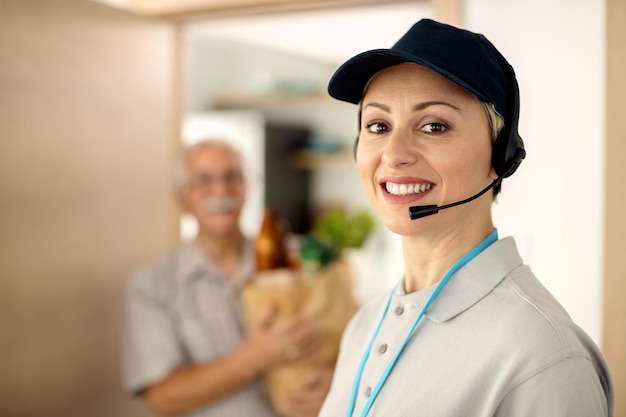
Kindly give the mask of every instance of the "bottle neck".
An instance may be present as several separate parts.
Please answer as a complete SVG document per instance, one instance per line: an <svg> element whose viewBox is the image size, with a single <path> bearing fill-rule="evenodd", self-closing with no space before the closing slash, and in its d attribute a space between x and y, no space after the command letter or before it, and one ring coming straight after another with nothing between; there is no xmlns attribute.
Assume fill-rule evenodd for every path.
<svg viewBox="0 0 626 417"><path fill-rule="evenodd" d="M262 271L287 267L288 265L288 257L284 229L277 214L268 208L265 213L260 232L255 242L255 246L257 265L257 271Z"/></svg>

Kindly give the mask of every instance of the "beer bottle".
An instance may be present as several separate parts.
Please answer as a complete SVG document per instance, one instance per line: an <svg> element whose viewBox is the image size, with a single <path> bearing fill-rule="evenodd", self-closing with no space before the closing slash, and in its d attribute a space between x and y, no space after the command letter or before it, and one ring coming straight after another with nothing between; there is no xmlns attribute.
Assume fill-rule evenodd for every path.
<svg viewBox="0 0 626 417"><path fill-rule="evenodd" d="M278 214L268 207L265 211L263 220L259 234L255 242L255 247L257 266L258 272L274 269L288 267L288 256L285 238L284 230L280 222Z"/></svg>

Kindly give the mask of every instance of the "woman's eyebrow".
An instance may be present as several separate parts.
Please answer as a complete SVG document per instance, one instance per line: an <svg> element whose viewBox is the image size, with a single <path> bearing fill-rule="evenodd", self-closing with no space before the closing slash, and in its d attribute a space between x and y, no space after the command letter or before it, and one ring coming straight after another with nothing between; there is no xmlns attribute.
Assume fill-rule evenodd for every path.
<svg viewBox="0 0 626 417"><path fill-rule="evenodd" d="M460 108L450 103L442 101L429 101L427 102L423 102L415 105L413 108L414 111L421 111L429 107L438 105L442 105L447 106L459 112L461 112ZM387 105L380 103L375 102L371 102L366 104L363 108L364 109L369 107L373 107L378 108L390 114L391 110Z"/></svg>
<svg viewBox="0 0 626 417"><path fill-rule="evenodd" d="M386 105L380 103L374 102L370 102L372 103L368 103L362 108L364 109L370 107L375 107L380 109L384 111L389 113L391 112L390 108Z"/></svg>
<svg viewBox="0 0 626 417"><path fill-rule="evenodd" d="M425 109L431 106L442 105L447 106L454 109L459 112L461 112L460 108L447 102L439 101L430 101L426 102L420 103L414 106L414 111L420 111Z"/></svg>

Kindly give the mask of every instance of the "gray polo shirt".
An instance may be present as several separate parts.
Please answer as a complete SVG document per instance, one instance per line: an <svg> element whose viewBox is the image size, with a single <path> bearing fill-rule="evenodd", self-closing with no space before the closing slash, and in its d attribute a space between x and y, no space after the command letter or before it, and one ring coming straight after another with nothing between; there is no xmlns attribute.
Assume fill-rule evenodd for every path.
<svg viewBox="0 0 626 417"><path fill-rule="evenodd" d="M613 408L613 390L608 368L600 352L589 337L573 322L562 307L539 282L528 267L523 264L512 238L505 238L494 243L457 272L443 289L419 324L372 406L369 416L420 417L522 417L582 417L611 416ZM360 416L369 395L434 287L407 295L400 283L393 294L390 306L363 372L353 415ZM364 306L355 316L344 333L339 358L330 392L319 417L345 416L354 379L364 351L383 313L389 293Z"/></svg>
<svg viewBox="0 0 626 417"><path fill-rule="evenodd" d="M183 246L137 272L128 283L126 306L125 367L125 388L136 395L148 385L162 380L179 365L209 362L230 353L241 345L244 340L244 332L240 299L241 285L253 274L254 260L251 244L246 244L245 259L240 270L234 277L227 278L206 256L195 242ZM265 396L260 381L254 381L231 395L185 416L205 417L275 417Z"/></svg>

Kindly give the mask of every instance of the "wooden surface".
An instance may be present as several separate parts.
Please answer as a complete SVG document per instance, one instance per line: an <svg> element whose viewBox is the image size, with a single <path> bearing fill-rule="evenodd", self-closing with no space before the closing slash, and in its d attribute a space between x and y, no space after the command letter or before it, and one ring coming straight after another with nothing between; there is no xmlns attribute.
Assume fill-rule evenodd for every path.
<svg viewBox="0 0 626 417"><path fill-rule="evenodd" d="M626 71L626 2L619 0L607 0L606 5L606 62L607 66L606 93L606 173L605 194L606 198L605 239L605 275L603 329L603 348L612 373L616 390L616 404L615 417L626 417L626 303L624 299L626 295L626 186L624 182L626 175L626 119L623 114L626 107L626 82L624 78Z"/></svg>
<svg viewBox="0 0 626 417"><path fill-rule="evenodd" d="M170 193L172 159L176 148L177 114L177 76L174 63L177 37L171 24L154 21L84 0L1 0L0 5L0 301L0 416L124 417L148 415L142 402L128 399L121 386L121 337L124 281L135 267L169 248L177 239L177 210Z"/></svg>

